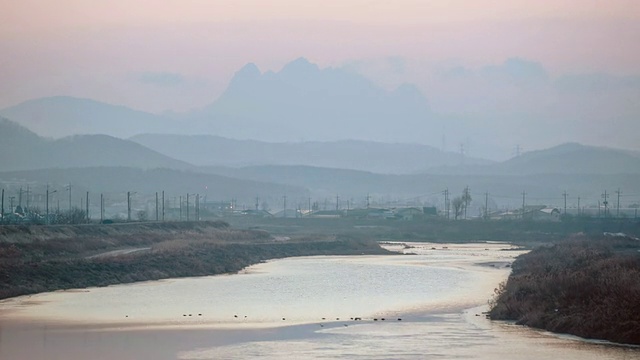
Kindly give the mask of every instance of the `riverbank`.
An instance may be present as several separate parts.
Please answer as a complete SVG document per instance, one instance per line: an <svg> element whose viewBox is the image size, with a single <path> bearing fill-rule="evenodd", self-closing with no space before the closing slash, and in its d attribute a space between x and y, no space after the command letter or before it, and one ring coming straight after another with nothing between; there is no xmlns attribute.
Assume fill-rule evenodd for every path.
<svg viewBox="0 0 640 360"><path fill-rule="evenodd" d="M343 217L339 218L262 218L246 216L236 216L224 218L235 228L244 229L261 229L275 235L283 234L288 236L300 234L342 234L354 237L361 237L381 241L405 241L416 242L461 243L489 241L502 241L530 249L560 241L573 234L578 233L590 234L595 236L604 232L622 232L640 237L640 222L630 219L568 218L562 221L496 220L487 221L479 219L454 221L438 217L417 218L412 220Z"/></svg>
<svg viewBox="0 0 640 360"><path fill-rule="evenodd" d="M61 291L0 301L0 321L3 325L0 340L0 358L4 360L39 359L144 359L173 360L264 358L268 359L387 358L399 359L434 358L460 358L482 360L501 358L524 360L559 358L568 360L623 359L637 358L637 349L606 346L571 340L520 326L491 322L482 315L487 300L498 282L507 278L510 269L476 265L504 261L517 254L512 251L503 251L498 244L457 245L453 244L420 244L410 250L418 254L409 256L343 256L297 257L264 262L234 275L176 279L88 289L80 291ZM354 316L362 316L361 320L349 319Z"/></svg>
<svg viewBox="0 0 640 360"><path fill-rule="evenodd" d="M275 238L265 231L232 229L224 221L189 223L151 223L100 225L9 227L0 227L0 299L55 290L82 288L160 279L234 273L250 265L272 259L296 256L321 255L384 254L390 253L371 241L334 236Z"/></svg>
<svg viewBox="0 0 640 360"><path fill-rule="evenodd" d="M520 324L560 333L565 333L587 338L608 340L614 342L640 345L640 312L637 307L640 302L640 241L629 237L608 235L596 237L575 236L551 246L541 247L519 257L513 264L513 270L506 283L497 290L490 317L496 320L512 320Z"/></svg>

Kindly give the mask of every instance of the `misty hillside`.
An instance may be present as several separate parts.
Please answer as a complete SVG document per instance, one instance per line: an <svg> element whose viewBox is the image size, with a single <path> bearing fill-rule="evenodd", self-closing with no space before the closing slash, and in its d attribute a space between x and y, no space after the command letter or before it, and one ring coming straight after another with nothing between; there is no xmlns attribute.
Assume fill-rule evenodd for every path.
<svg viewBox="0 0 640 360"><path fill-rule="evenodd" d="M233 198L243 202L253 203L256 195L260 195L265 200L271 197L279 201L284 193L293 197L298 196L307 196L308 192L302 187L281 185L257 181L236 179L214 174L206 174L166 169L154 169L146 170L123 167L89 167L87 168L51 169L8 172L0 172L0 183L6 188L8 183L30 184L34 192L44 192L44 188L48 182L51 189L62 190L66 184L72 183L75 191L79 194L89 191L95 196L99 196L96 192L111 194L110 199L126 199L125 195L127 191L136 192L141 196L147 196L156 192L164 191L167 199L179 196L186 196L186 193L206 195L209 200L229 200Z"/></svg>
<svg viewBox="0 0 640 360"><path fill-rule="evenodd" d="M172 121L157 115L120 106L113 105L93 100L63 96L57 96L31 100L0 110L0 115L12 120L42 136L57 138L78 134L103 134L123 138L152 131L171 131L175 128Z"/></svg>
<svg viewBox="0 0 640 360"><path fill-rule="evenodd" d="M273 182L308 188L314 199L327 199L335 204L335 198L337 194L344 200L351 199L355 205L362 206L368 194L379 200L396 201L400 204L416 201L420 202L425 201L435 204L442 204L443 198L442 191L449 188L452 198L459 195L465 187L469 186L474 199L473 207L482 207L484 203L484 193L489 192L489 203L494 204L521 206L521 191L527 191L527 203L531 205L562 205L562 192L568 191L571 197L570 207L578 196L582 197L583 205L593 205L597 203L603 190L621 188L627 193L640 193L639 175L635 174L549 174L544 176L491 174L470 176L463 176L455 174L433 174L387 175L361 171L300 166L252 166L243 168L211 167L201 170L232 177Z"/></svg>
<svg viewBox="0 0 640 360"><path fill-rule="evenodd" d="M196 120L200 132L235 138L249 138L276 142L308 140L360 139L424 143L442 137L441 129L429 119L431 114L427 101L414 85L403 85L392 91L380 88L364 77L336 68L321 69L302 58L291 62L278 72L262 72L252 63L246 65L236 73L226 90L213 104L199 111L190 113L185 119Z"/></svg>
<svg viewBox="0 0 640 360"><path fill-rule="evenodd" d="M62 96L34 99L0 110L0 115L7 117L43 136L56 138L77 134L103 134L123 138L145 133L207 134L240 139L253 139L282 142L308 140L362 139L391 142L438 143L445 126L432 115L426 99L414 85L405 84L392 91L385 90L364 77L338 68L321 69L302 58L291 62L278 72L262 72L253 64L248 64L237 72L222 95L209 106L187 113L177 113L171 118L93 100Z"/></svg>
<svg viewBox="0 0 640 360"><path fill-rule="evenodd" d="M462 162L476 164L486 164L491 162L486 160L465 158L456 153L443 152L430 146L415 144L393 144L350 140L330 142L305 142L273 143L251 140L236 140L214 136L203 135L195 136L146 134L133 137L131 140L168 156L202 166L230 166L234 167L256 165L299 165L360 170L381 173L413 173L432 167L447 165L456 165Z"/></svg>
<svg viewBox="0 0 640 360"><path fill-rule="evenodd" d="M190 169L192 165L168 157L129 140L124 140L105 135L78 135L55 140L43 138L7 119L0 119L0 171L7 171L52 168L64 168L98 166L126 166L146 169L157 168Z"/></svg>
<svg viewBox="0 0 640 360"><path fill-rule="evenodd" d="M432 173L449 174L480 174L513 175L558 174L640 174L640 156L636 153L630 151L601 147L588 146L575 143L568 143L547 149L528 152L500 163L496 163L483 166L467 166L445 167L433 169Z"/></svg>

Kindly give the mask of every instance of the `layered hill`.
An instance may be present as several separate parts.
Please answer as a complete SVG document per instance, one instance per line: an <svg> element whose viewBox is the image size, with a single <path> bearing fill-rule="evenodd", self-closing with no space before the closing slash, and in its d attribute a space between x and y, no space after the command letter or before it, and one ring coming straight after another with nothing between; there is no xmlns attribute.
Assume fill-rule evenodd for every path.
<svg viewBox="0 0 640 360"><path fill-rule="evenodd" d="M30 100L14 106L0 110L0 114L17 122L42 136L58 138L78 134L103 134L123 138L145 133L209 134L240 139L253 139L282 142L303 140L330 141L349 139L361 139L391 142L439 143L444 127L432 116L426 99L415 86L407 84L390 91L377 86L364 77L338 68L321 68L301 58L291 62L278 72L262 72L253 64L248 64L237 72L222 95L209 105L194 111L166 116L158 115L88 99L60 96Z"/></svg>
<svg viewBox="0 0 640 360"><path fill-rule="evenodd" d="M145 169L156 168L193 169L193 166L185 162L173 159L134 142L105 135L77 135L56 140L44 138L9 120L0 118L0 171L7 171L52 168L62 168L108 166L125 166Z"/></svg>
<svg viewBox="0 0 640 360"><path fill-rule="evenodd" d="M291 62L278 72L262 72L253 64L248 64L236 73L225 92L213 104L190 114L188 118L195 119L201 131L234 138L251 138L269 141L362 139L388 141L418 142L423 143L428 139L439 139L442 134L432 118L427 101L415 86L406 84L390 92L378 87L364 77L336 68L320 68L303 58Z"/></svg>
<svg viewBox="0 0 640 360"><path fill-rule="evenodd" d="M640 174L640 155L636 152L612 148L588 146L576 143L567 143L547 149L529 152L502 162L480 166L472 165L441 167L436 169L432 169L431 173L448 174L518 175L553 174Z"/></svg>
<svg viewBox="0 0 640 360"><path fill-rule="evenodd" d="M275 199L279 201L284 194L294 197L301 197L308 196L308 191L299 186L269 183L264 181L234 178L222 175L199 173L169 169L137 169L129 167L83 167L85 168L51 169L5 172L0 172L0 185L14 192L16 186L25 186L29 183L34 192L44 193L44 188L48 183L52 190L64 191L64 186L69 183L73 184L75 194L82 194L86 191L90 191L93 197L91 204L99 204L98 192L109 194L109 198L113 200L117 198L121 201L125 201L127 192L137 192L141 198L159 191L165 191L167 200L180 196L186 197L186 193L205 195L210 200L228 200L235 199L240 202L253 204L256 195L260 195L264 199Z"/></svg>
<svg viewBox="0 0 640 360"><path fill-rule="evenodd" d="M131 140L168 156L202 166L229 166L234 167L268 165L298 165L316 167L351 169L383 173L414 173L427 168L449 165L457 165L463 162L467 164L489 164L491 161L464 157L459 153L443 152L428 145L371 142L350 140L327 142L293 142L273 143L251 140L237 140L215 136L205 135L188 136L184 135L168 135L146 134L132 137Z"/></svg>
<svg viewBox="0 0 640 360"><path fill-rule="evenodd" d="M456 174L416 174L399 175L379 174L363 171L302 166L251 166L241 168L219 167L200 168L204 171L236 178L265 181L308 188L314 200L327 201L335 206L336 195L340 197L346 208L348 199L353 206L365 206L367 196L371 196L372 202L384 201L386 205L395 201L400 205L424 202L441 206L443 202L443 191L448 188L451 198L459 195L465 187L469 187L474 200L472 204L474 216L483 209L485 204L485 193L490 207L498 205L520 207L522 202L522 191L526 192L527 204L558 206L563 204L563 192L569 192L568 207L576 206L577 197L581 197L581 204L588 206L596 205L604 190L612 191L618 188L622 189L624 194L640 194L640 175L631 173L623 174L547 174L534 176L525 174L498 175L494 174L468 176ZM637 197L622 197L623 206L637 202Z"/></svg>
<svg viewBox="0 0 640 360"><path fill-rule="evenodd" d="M64 96L57 96L30 100L11 107L0 110L0 115L12 120L42 136L57 138L73 135L86 134L103 134L123 138L151 131L173 131L178 129L172 120L158 115L93 100Z"/></svg>

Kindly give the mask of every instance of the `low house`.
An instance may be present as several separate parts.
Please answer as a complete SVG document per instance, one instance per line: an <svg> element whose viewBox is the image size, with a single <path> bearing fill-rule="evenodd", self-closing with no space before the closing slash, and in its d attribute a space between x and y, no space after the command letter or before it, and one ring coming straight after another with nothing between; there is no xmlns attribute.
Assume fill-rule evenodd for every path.
<svg viewBox="0 0 640 360"><path fill-rule="evenodd" d="M539 221L560 221L560 210L556 208L550 207L543 205L531 205L524 208L524 219ZM523 219L523 213L522 209L516 209L511 211L501 211L489 213L489 218L493 220L508 220Z"/></svg>
<svg viewBox="0 0 640 360"><path fill-rule="evenodd" d="M310 213L308 213L307 217L318 218L339 218L343 216L344 216L344 211L340 210L317 210L319 211L314 211Z"/></svg>
<svg viewBox="0 0 640 360"><path fill-rule="evenodd" d="M560 219L560 210L556 208L546 207L544 208L539 210L532 213L531 216L532 219L538 221L559 221Z"/></svg>
<svg viewBox="0 0 640 360"><path fill-rule="evenodd" d="M422 209L414 207L409 207L407 208L402 208L396 209L395 213L397 218L404 220L412 220L414 219L423 217L424 213L423 213Z"/></svg>
<svg viewBox="0 0 640 360"><path fill-rule="evenodd" d="M273 214L274 219L275 218L297 218L301 217L301 213L298 210L294 209L287 209L285 210L281 210Z"/></svg>
<svg viewBox="0 0 640 360"><path fill-rule="evenodd" d="M274 217L272 214L265 210L258 210L250 209L248 210L242 210L240 213L245 216L250 216L262 218L270 218Z"/></svg>

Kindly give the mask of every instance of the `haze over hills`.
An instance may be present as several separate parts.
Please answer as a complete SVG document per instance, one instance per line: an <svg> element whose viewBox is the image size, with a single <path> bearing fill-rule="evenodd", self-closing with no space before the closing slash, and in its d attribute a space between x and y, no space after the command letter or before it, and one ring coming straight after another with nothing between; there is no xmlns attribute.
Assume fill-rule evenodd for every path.
<svg viewBox="0 0 640 360"><path fill-rule="evenodd" d="M480 166L470 165L447 167L432 169L432 173L451 174L515 175L556 174L640 174L640 157L638 153L625 150L602 147L588 146L576 143L567 143L547 149L529 152L502 162Z"/></svg>
<svg viewBox="0 0 640 360"><path fill-rule="evenodd" d="M452 198L459 195L465 187L469 186L474 200L471 208L476 209L484 206L484 197L487 192L490 207L503 206L518 208L522 202L522 191L526 191L528 205L539 205L561 206L563 202L562 192L569 191L568 207L576 206L577 197L581 197L583 206L595 206L604 190L612 191L619 188L630 194L640 193L640 176L636 174L565 174L559 173L536 176L515 174L509 175L481 175L467 176L456 174L424 174L402 175L379 174L362 171L301 166L254 166L245 168L211 167L206 169L210 172L236 178L266 181L308 188L314 200L326 200L335 208L336 195L342 198L344 208L348 199L353 206L364 206L366 197L370 195L373 202L395 203L399 206L425 203L443 206L443 191L448 188ZM623 198L622 202L623 206L637 200Z"/></svg>
<svg viewBox="0 0 640 360"><path fill-rule="evenodd" d="M57 96L31 100L0 110L0 115L12 120L40 135L46 137L59 138L72 135L100 134L123 138L129 137L136 134L152 131L160 131L171 132L179 129L172 120L158 115L93 100L64 96Z"/></svg>
<svg viewBox="0 0 640 360"><path fill-rule="evenodd" d="M131 140L168 156L201 166L230 166L235 167L257 165L305 165L309 166L361 170L382 173L393 173L397 174L423 172L427 169L444 165L475 164L488 164L492 162L485 160L465 157L457 153L443 152L427 145L411 144L396 144L349 140L329 142L302 142L272 143L250 140L238 140L206 135L192 136L174 135L145 134L132 137Z"/></svg>
<svg viewBox="0 0 640 360"><path fill-rule="evenodd" d="M241 139L251 138L266 141L278 141L363 139L392 142L438 143L443 133L442 127L431 114L427 101L415 86L406 84L391 92L377 86L363 76L335 68L320 69L302 57L286 65L281 71L261 73L254 64L248 64L236 73L224 93L209 106L186 113L176 113L171 117L154 114L92 100L61 96L36 99L0 110L0 114L43 136L56 138L76 134L103 134L124 138L143 133L208 134Z"/></svg>
<svg viewBox="0 0 640 360"><path fill-rule="evenodd" d="M99 193L109 194L110 201L126 201L126 191L135 192L139 198L147 198L156 192L165 191L166 200L182 196L186 199L186 194L199 194L212 201L229 201L234 198L240 203L245 203L253 204L256 194L260 194L262 200L276 204L280 202L282 194L288 194L293 198L304 198L308 196L308 191L302 187L233 178L214 174L207 174L167 169L150 169L146 170L127 167L85 167L81 168L31 170L27 171L0 172L0 184L4 188L13 193L18 185L25 188L27 184L31 184L31 189L36 193L44 193L45 184L49 184L51 190L57 190L64 193L64 186L69 183L73 184L75 194L83 194L88 190L92 197L91 204L99 204Z"/></svg>
<svg viewBox="0 0 640 360"><path fill-rule="evenodd" d="M427 101L414 85L405 84L392 91L384 90L362 76L336 68L321 69L302 57L286 65L278 72L262 72L253 64L249 63L236 73L225 92L211 105L189 114L188 118L196 120L199 130L206 133L235 138L249 138L270 141L360 139L394 142L407 142L432 143L442 136L441 127L433 121Z"/></svg>
<svg viewBox="0 0 640 360"><path fill-rule="evenodd" d="M640 158L628 151L568 144L541 151L531 152L504 162L471 166L447 167L421 174L379 174L374 172L301 165L278 165L276 161L284 159L299 161L316 156L345 166L364 167L362 158L378 166L388 166L395 158L398 162L396 170L427 155L431 149L415 145L403 145L351 142L295 144L273 144L204 137L190 138L153 136L149 138L170 146L185 146L183 156L192 156L199 161L236 161L259 158L265 165L240 167L218 166L198 167L166 156L133 142L102 135L76 136L57 140L45 139L8 120L1 120L0 125L0 180L5 188L13 192L29 183L32 188L70 183L92 192L112 192L120 194L127 191L140 191L140 196L162 190L175 194L198 193L225 200L236 198L242 204L253 207L255 197L259 197L277 209L286 194L291 204L307 202L309 196L317 201L332 202L336 195L356 206L361 205L368 194L376 201L389 201L404 205L408 203L442 205L442 190L449 188L453 196L469 185L478 207L483 193L488 191L490 203L516 207L521 201L521 192L526 191L529 204L561 204L561 194L566 190L575 197L581 196L584 205L596 205L603 190L621 188L627 194L640 193ZM378 157L386 161L375 164ZM404 157L409 159L406 164L401 163ZM39 168L43 170L14 171Z"/></svg>
<svg viewBox="0 0 640 360"><path fill-rule="evenodd" d="M570 193L569 206L576 206L577 197L581 197L583 205L595 206L604 190L624 189L627 194L640 194L640 158L622 150L587 146L571 143L545 150L527 153L504 162L484 165L446 167L420 174L393 175L351 170L303 166L250 166L238 168L224 167L207 167L202 170L237 178L259 180L307 187L315 197L331 199L338 194L344 198L352 198L360 206L368 194L377 199L393 199L401 202L424 201L441 205L442 191L447 187L454 196L464 188L469 185L476 200L474 207L484 203L480 198L487 191L489 202L494 205L520 206L522 190L528 194L527 204L560 206L563 199L561 195L565 190Z"/></svg>
<svg viewBox="0 0 640 360"><path fill-rule="evenodd" d="M11 121L0 118L0 171L6 171L53 168L93 167L100 166L126 166L144 169L155 168L194 169L195 167L185 162L173 159L154 151L134 142L105 135L77 135L55 140L43 138Z"/></svg>

